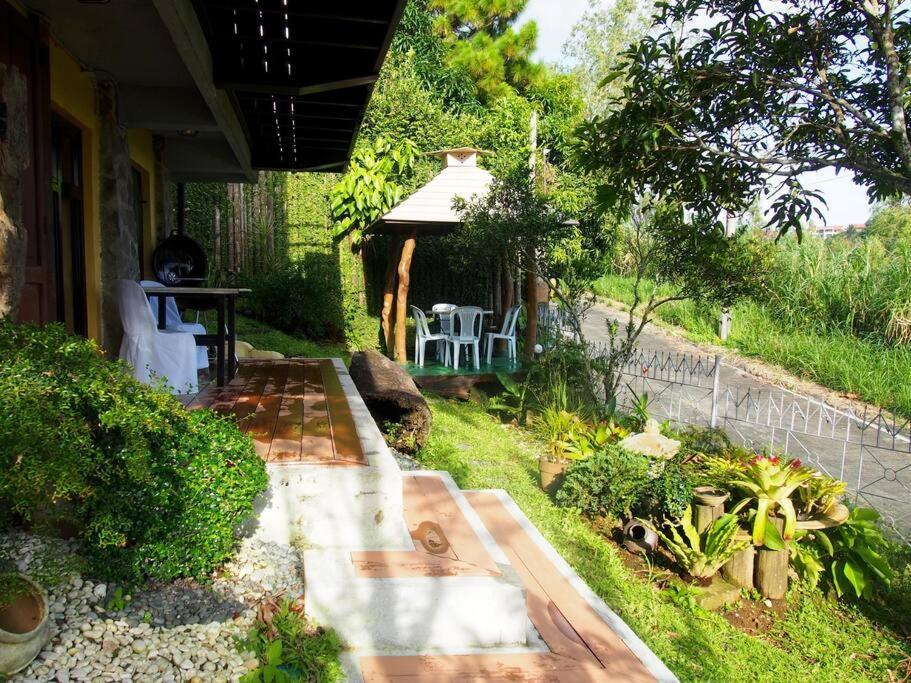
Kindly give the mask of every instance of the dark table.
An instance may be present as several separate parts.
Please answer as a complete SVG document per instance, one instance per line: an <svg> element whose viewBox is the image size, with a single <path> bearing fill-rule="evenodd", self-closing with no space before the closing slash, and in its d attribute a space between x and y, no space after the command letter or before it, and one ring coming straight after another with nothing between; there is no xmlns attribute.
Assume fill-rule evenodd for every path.
<svg viewBox="0 0 911 683"><path fill-rule="evenodd" d="M181 298L211 299L217 311L217 334L194 334L197 346L216 345L216 363L217 387L225 386L226 374L228 379L233 378L237 368L235 351L236 333L236 299L239 294L250 293L250 289L237 288L177 287L142 287L148 297L158 296L157 315L159 329L166 329L166 297ZM227 360L225 345L227 341Z"/></svg>

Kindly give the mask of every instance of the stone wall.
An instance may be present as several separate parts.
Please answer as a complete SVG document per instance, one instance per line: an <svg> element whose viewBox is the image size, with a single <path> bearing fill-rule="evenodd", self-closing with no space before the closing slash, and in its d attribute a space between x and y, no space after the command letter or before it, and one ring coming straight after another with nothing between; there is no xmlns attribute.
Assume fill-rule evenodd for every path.
<svg viewBox="0 0 911 683"><path fill-rule="evenodd" d="M102 279L102 345L110 355L118 354L122 333L122 329L113 282L119 279L139 280L140 275L137 225L132 202L131 163L126 128L120 125L117 111L116 86L112 81L98 80L96 87L97 105L100 127L100 149L99 168L101 273Z"/></svg>
<svg viewBox="0 0 911 683"><path fill-rule="evenodd" d="M0 317L17 317L24 280L27 232L23 220L22 178L32 164L32 149L30 141L31 124L28 103L28 81L16 66L0 62L0 102L5 106L4 119L5 134L0 139Z"/></svg>

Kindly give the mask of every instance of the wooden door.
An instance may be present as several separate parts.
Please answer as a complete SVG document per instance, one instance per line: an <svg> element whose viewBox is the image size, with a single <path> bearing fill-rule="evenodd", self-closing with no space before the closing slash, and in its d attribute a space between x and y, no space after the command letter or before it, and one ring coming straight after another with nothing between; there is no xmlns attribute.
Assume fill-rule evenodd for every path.
<svg viewBox="0 0 911 683"><path fill-rule="evenodd" d="M58 320L60 313L57 297L56 273L57 267L56 246L50 214L50 88L47 28L36 19L28 19L0 0L0 60L9 73L20 73L26 84L25 120L7 120L7 136L27 131L27 144L31 159L19 165L18 185L20 204L20 221L26 236L25 270L19 310L19 321L48 322Z"/></svg>

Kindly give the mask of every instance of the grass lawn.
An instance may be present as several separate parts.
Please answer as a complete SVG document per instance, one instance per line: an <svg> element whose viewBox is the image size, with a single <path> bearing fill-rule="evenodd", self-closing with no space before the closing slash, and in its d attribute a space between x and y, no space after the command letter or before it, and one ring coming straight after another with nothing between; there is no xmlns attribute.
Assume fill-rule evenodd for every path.
<svg viewBox="0 0 911 683"><path fill-rule="evenodd" d="M312 340L302 337L292 336L254 319L241 315L237 315L237 339L250 343L255 349L277 351L288 357L341 357L347 364L350 359L350 352L343 343L336 343ZM215 323L209 322L208 331L214 334Z"/></svg>
<svg viewBox="0 0 911 683"><path fill-rule="evenodd" d="M720 615L673 603L668 592L656 589L645 576L637 575L622 563L619 551L574 511L557 508L537 484L537 454L541 447L523 431L502 425L477 405L429 398L434 420L428 445L419 453L419 459L427 468L448 470L462 488L501 488L509 492L524 512L573 567L683 681L874 681L903 680L911 661L911 643L880 624L909 618L911 601L911 575L906 571L894 586L890 611L865 607L865 611L826 600L817 593L793 593L791 607L763 638L749 636L734 628Z"/></svg>
<svg viewBox="0 0 911 683"><path fill-rule="evenodd" d="M779 365L799 376L816 382L833 390L855 394L858 398L911 418L911 350L840 332L796 328L782 324L756 303L748 301L738 304L733 310L733 325L729 339L723 342L717 336L718 309L713 307L698 307L690 301L670 303L658 309L657 316L660 322L680 327L687 338L697 342L706 342L726 346L743 354ZM597 294L627 304L632 300L632 279L607 274L597 281L594 289Z"/></svg>

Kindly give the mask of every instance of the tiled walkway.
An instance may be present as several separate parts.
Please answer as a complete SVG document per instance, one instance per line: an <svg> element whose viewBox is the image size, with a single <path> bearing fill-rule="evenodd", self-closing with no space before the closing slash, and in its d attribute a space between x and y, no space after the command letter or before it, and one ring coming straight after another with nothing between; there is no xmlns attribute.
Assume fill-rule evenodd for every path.
<svg viewBox="0 0 911 683"><path fill-rule="evenodd" d="M331 360L289 359L289 360L241 362L237 375L226 386L219 388L214 381L203 387L198 394L186 399L189 409L208 407L221 414L234 416L243 431L252 437L259 455L269 464L292 464L309 463L332 466L365 466L367 461L360 443L348 403Z"/></svg>

